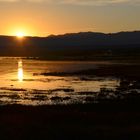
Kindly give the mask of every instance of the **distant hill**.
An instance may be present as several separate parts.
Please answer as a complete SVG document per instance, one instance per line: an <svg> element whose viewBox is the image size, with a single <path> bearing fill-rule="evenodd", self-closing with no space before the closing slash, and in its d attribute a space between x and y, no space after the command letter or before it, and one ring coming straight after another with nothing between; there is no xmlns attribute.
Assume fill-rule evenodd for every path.
<svg viewBox="0 0 140 140"><path fill-rule="evenodd" d="M140 51L140 31L136 31L132 32L123 32L106 34L102 33L88 32L72 33L61 35L51 35L47 37L26 37L22 40L18 40L16 37L6 36L0 36L0 56L36 56L52 58L56 59L60 57L64 58L77 57L83 57L83 59L90 56L91 57L98 56L121 55L119 54L126 55L134 54L138 55Z"/></svg>

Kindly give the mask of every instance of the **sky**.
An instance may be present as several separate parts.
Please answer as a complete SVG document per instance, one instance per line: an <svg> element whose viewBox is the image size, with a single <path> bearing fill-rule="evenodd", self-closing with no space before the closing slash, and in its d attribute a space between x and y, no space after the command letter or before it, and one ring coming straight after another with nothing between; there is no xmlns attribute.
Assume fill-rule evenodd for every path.
<svg viewBox="0 0 140 140"><path fill-rule="evenodd" d="M79 32L84 32L88 31L99 32L109 33L114 32L127 31L140 30L140 0L0 0L0 18L1 16L0 25L0 35L15 35L20 32L22 32L28 36L47 36L53 34L58 35L56 34L61 34Z"/></svg>

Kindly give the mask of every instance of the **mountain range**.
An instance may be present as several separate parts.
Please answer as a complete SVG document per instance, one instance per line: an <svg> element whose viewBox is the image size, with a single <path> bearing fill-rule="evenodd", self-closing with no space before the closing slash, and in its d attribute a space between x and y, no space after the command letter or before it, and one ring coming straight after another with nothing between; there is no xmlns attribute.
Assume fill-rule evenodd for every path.
<svg viewBox="0 0 140 140"><path fill-rule="evenodd" d="M135 31L131 32L126 32L112 33L104 34L106 33L86 32L72 33L61 35L51 35L47 37L25 37L22 39L18 39L17 37L13 36L0 36L0 56L36 56L41 57L56 58L56 59L60 57L65 58L71 57L75 58L79 56L85 58L90 56L95 57L93 56L117 55L115 54L121 55L119 54L126 55L131 55L129 54L138 55L140 52L140 31Z"/></svg>

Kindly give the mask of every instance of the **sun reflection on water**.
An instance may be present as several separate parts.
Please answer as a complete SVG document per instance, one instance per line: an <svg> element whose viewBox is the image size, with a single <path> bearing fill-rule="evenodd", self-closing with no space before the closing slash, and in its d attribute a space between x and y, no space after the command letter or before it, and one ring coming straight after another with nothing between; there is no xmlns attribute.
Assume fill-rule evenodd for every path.
<svg viewBox="0 0 140 140"><path fill-rule="evenodd" d="M21 82L23 81L24 74L23 73L23 69L22 60L19 60L18 63L18 81Z"/></svg>

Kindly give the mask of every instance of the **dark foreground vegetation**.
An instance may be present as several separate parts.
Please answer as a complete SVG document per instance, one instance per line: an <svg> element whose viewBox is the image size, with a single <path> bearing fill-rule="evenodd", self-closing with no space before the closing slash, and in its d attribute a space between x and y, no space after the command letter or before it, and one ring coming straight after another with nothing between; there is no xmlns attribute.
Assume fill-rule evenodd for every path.
<svg viewBox="0 0 140 140"><path fill-rule="evenodd" d="M140 110L138 104L128 104L121 102L122 103L94 104L79 105L55 106L40 106L36 107L30 106L22 106L16 105L10 106L0 107L0 131L1 139L8 139L6 140L13 139L19 140L26 139L38 139L36 140L45 139L75 139L73 140L82 139L100 139L98 138L105 139L126 139L130 138L132 139L136 138L140 136Z"/></svg>

